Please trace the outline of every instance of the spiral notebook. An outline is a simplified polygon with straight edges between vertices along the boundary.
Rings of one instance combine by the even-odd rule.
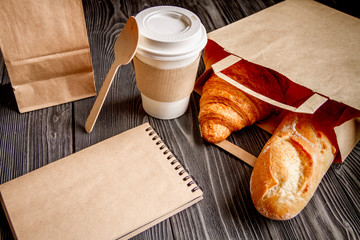
[[[6,183],[0,186],[1,200],[14,235],[16,239],[106,239],[127,239],[145,230],[201,200],[202,192],[194,180],[167,147],[151,126],[147,123],[134,128],[52,163]]]

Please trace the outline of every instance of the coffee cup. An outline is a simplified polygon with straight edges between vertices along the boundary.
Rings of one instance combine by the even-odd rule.
[[[171,6],[159,6],[146,9],[137,14],[135,18],[138,24],[140,36],[137,52],[133,60],[136,78],[137,86],[141,94],[143,109],[150,115],[156,118],[163,119],[174,119],[184,114],[188,107],[191,93],[192,93],[197,73],[201,53],[207,42],[206,31],[198,17],[190,11],[179,7]]]

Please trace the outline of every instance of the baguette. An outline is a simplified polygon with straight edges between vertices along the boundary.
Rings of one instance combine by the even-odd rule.
[[[265,145],[256,162],[250,180],[250,192],[255,208],[263,215],[271,219],[278,220],[285,220],[290,219],[297,215],[307,204],[316,190],[321,180],[333,162],[338,150],[336,139],[333,127],[343,109],[341,106],[334,107],[334,103],[325,105],[324,110],[319,110],[313,115],[294,113],[287,114],[278,127],[273,135]]]

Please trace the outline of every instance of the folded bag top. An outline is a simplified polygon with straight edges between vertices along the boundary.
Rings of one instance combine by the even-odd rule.
[[[227,51],[247,60],[279,72],[298,84],[306,87],[319,94],[360,110],[360,96],[358,92],[360,88],[360,20],[356,18],[311,0],[287,0],[208,34],[209,39],[213,40]]]
[[[25,0],[1,0],[0,8],[5,10],[0,12],[0,34],[1,38],[0,45],[18,106],[20,112],[26,112],[77,100],[96,95],[91,57],[82,4],[81,0],[52,1],[48,0],[33,1]]]

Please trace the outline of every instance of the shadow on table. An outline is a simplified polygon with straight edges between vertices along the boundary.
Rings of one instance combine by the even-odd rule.
[[[109,101],[105,102],[100,112],[97,120],[95,123],[93,132],[99,131],[96,129],[102,128],[103,131],[114,129],[121,129],[124,125],[123,123],[127,121],[129,116],[133,116],[131,118],[138,119],[140,123],[147,115],[142,106],[140,96],[136,95],[125,99],[118,99],[115,97],[110,103]],[[76,119],[75,126],[75,130],[83,134],[86,133],[85,128],[85,124],[92,105],[91,103],[91,107],[87,106],[88,111],[79,110],[76,114],[80,115]],[[82,107],[80,102],[76,109],[77,110]]]
[[[0,110],[3,108],[8,110],[13,111],[19,112],[17,106],[17,105],[13,91],[10,83],[4,85],[0,85]]]
[[[11,229],[8,222],[4,211],[2,207],[0,207],[0,239],[14,239],[13,235],[12,234]]]

